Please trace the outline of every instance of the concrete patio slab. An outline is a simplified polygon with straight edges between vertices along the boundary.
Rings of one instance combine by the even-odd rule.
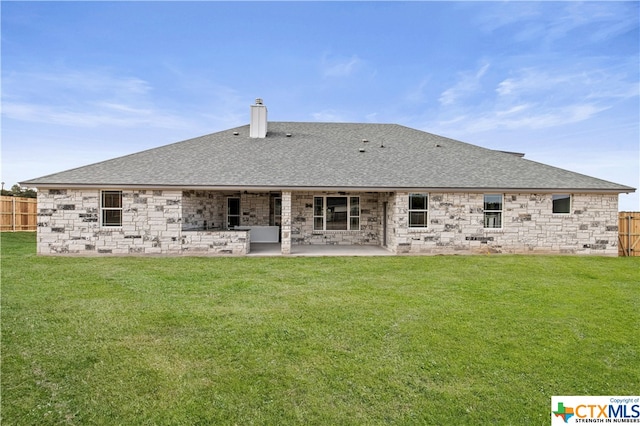
[[[292,245],[290,256],[392,256],[393,254],[385,248],[380,246],[348,245]],[[279,243],[252,243],[250,247],[250,252],[248,256],[281,256],[281,247]]]

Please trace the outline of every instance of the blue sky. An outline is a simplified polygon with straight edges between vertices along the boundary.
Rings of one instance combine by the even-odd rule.
[[[639,2],[138,2],[2,2],[2,179],[8,188],[17,182],[248,123],[249,107],[257,97],[263,98],[273,121],[331,121],[397,123],[490,148],[526,153],[526,158],[634,187],[640,187],[640,69]],[[637,193],[620,197],[620,210],[640,210]]]

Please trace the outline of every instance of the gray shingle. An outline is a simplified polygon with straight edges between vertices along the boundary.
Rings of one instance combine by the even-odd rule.
[[[531,161],[512,154],[491,150],[398,125],[391,124],[269,122],[269,132],[265,139],[250,139],[247,125],[23,182],[27,186],[63,186],[78,185],[103,186],[145,186],[288,188],[300,187],[393,189],[412,188],[475,190],[493,189],[572,190],[631,192],[633,188]]]

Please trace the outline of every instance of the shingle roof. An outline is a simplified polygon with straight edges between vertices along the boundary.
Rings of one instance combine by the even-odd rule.
[[[61,187],[80,186],[122,187],[239,188],[364,188],[386,190],[409,188],[472,190],[502,189],[545,190],[578,190],[616,192],[633,192],[633,188],[531,161],[513,154],[488,149],[395,124],[269,122],[267,138],[249,139],[249,125],[223,131],[23,182],[27,186]]]

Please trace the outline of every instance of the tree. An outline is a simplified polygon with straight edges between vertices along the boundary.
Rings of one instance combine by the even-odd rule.
[[[12,196],[30,198],[37,198],[37,193],[35,189],[29,188],[23,188],[18,184],[14,184],[11,188],[11,190],[6,190],[2,189],[2,196]]]

